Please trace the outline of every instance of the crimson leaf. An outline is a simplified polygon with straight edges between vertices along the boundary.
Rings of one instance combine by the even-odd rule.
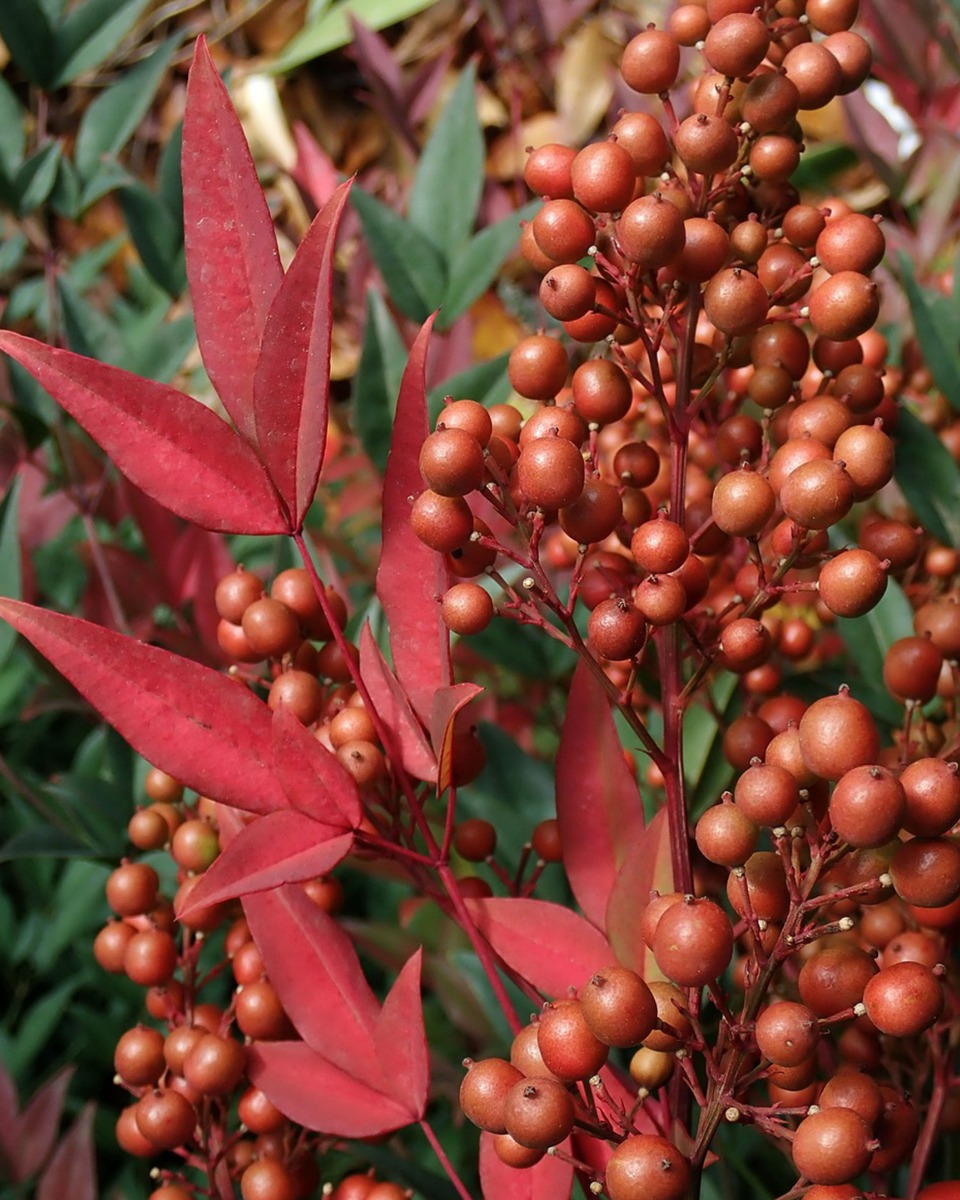
[[[0,348],[22,365],[83,427],[133,483],[171,511],[206,528],[226,533],[277,534],[288,530],[277,495],[257,455],[229,425],[207,407],[175,389],[68,351],[56,349],[13,332],[1,331]]]
[[[375,1048],[375,1030],[380,1014],[379,1005],[364,976],[350,938],[330,916],[320,910],[299,888],[289,886],[245,897],[244,910],[254,938],[263,956],[265,969],[289,1017],[308,1046],[359,1081],[377,1090],[384,1086],[383,1072]]]
[[[571,1195],[573,1180],[573,1164],[548,1154],[532,1167],[520,1169],[506,1165],[495,1152],[493,1134],[483,1132],[480,1139],[479,1169],[482,1192],[485,1200],[567,1200]],[[570,1144],[568,1139],[560,1147],[569,1154]]]
[[[447,588],[448,576],[442,557],[418,541],[410,526],[411,498],[424,489],[417,462],[420,449],[428,433],[426,390],[426,359],[433,316],[424,323],[411,350],[401,384],[384,481],[382,529],[383,546],[375,584],[390,627],[392,660],[399,679],[423,725],[429,724],[433,697],[437,689],[452,684],[449,633],[441,618],[438,600]]]
[[[340,186],[309,228],[274,298],[268,314],[254,380],[254,410],[257,441],[264,464],[285,503],[295,531],[299,531],[316,491],[327,435],[332,314],[333,257],[338,226],[350,188],[350,181]]]
[[[343,1137],[356,1138],[373,1137],[399,1128],[410,1123],[410,1117],[405,1108],[392,1097],[366,1083],[347,1066],[338,1066],[311,1047],[300,1042],[257,1042],[248,1049],[247,1070],[251,1083],[263,1091],[282,1112],[295,1122],[307,1128]]]
[[[608,899],[618,871],[644,829],[643,810],[635,778],[625,761],[607,695],[586,663],[579,662],[570,689],[556,763],[556,801],[561,840],[564,847],[564,867],[575,896],[586,917],[603,929]]]
[[[182,171],[186,263],[199,346],[206,370],[225,408],[245,438],[253,445],[256,436],[253,401],[254,379],[268,313],[283,276],[273,224],[239,120],[202,36],[197,43],[188,81],[183,131]]]
[[[75,1068],[67,1067],[62,1069],[36,1092],[16,1122],[16,1159],[12,1164],[12,1176],[15,1182],[22,1182],[36,1173],[50,1154],[57,1135],[67,1091]]]
[[[422,949],[418,949],[405,964],[384,1002],[375,1031],[375,1044],[389,1092],[409,1112],[411,1121],[421,1119],[425,1112],[429,1087],[429,1056],[424,1023],[420,986]]]
[[[640,921],[652,890],[665,894],[673,891],[673,880],[667,811],[664,807],[654,817],[638,839],[621,867],[609,896],[605,924],[610,941],[616,952],[618,961],[650,979],[664,978],[640,933]]]
[[[617,961],[607,940],[595,927],[571,910],[551,902],[517,897],[492,897],[466,901],[479,929],[505,964],[547,995],[553,997],[566,995],[569,986],[580,987],[600,969]]]
[[[365,622],[360,635],[360,666],[361,676],[370,694],[379,715],[393,735],[395,745],[387,748],[391,753],[397,755],[404,769],[418,779],[434,783],[437,778],[437,763],[424,731],[401,685],[386,663],[369,627]]]
[[[85,1105],[69,1130],[58,1144],[37,1185],[36,1200],[60,1200],[68,1195],[71,1200],[97,1200],[98,1193],[93,1141],[94,1104],[90,1102]]]
[[[355,829],[360,825],[362,814],[359,792],[353,779],[336,757],[311,735],[298,720],[281,706],[273,714],[273,752],[275,773],[292,806],[316,819],[342,829]]]
[[[0,615],[34,645],[144,758],[204,795],[252,812],[263,813],[290,806],[272,770],[270,709],[244,686],[212,670],[161,649],[145,645],[80,619],[61,615],[14,600],[0,599]]]

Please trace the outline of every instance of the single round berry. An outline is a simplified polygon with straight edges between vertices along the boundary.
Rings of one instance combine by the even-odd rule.
[[[731,337],[743,336],[753,332],[765,321],[770,302],[767,292],[756,276],[738,267],[721,269],[708,283],[704,293],[704,307],[707,317],[720,332]]]
[[[681,526],[667,518],[661,513],[658,517],[641,525],[633,534],[630,547],[632,556],[641,569],[647,572],[660,574],[675,571],[683,564],[690,550],[689,538]]]
[[[610,1200],[682,1200],[687,1194],[691,1176],[689,1163],[674,1144],[665,1138],[651,1134],[630,1135],[616,1147],[607,1162],[604,1174],[604,1185]]]
[[[419,469],[426,485],[439,494],[447,496],[464,496],[478,487],[484,478],[485,466],[482,446],[472,434],[457,428],[442,428],[428,436],[421,447],[419,458]]]
[[[240,1178],[240,1192],[242,1200],[296,1200],[297,1190],[292,1176],[286,1165],[274,1158],[263,1157],[247,1165]]]
[[[733,933],[729,918],[716,904],[709,900],[690,897],[671,905],[659,920],[653,940],[653,951],[657,964],[666,975],[681,986],[701,986],[716,979],[729,965],[733,949]]]
[[[585,268],[574,263],[556,265],[544,276],[539,289],[540,300],[549,315],[560,321],[575,320],[587,314],[593,305],[595,297],[595,280]]]
[[[780,490],[780,500],[785,515],[805,529],[825,529],[842,519],[852,507],[855,497],[855,485],[841,463],[828,459],[814,459],[799,466],[789,474]]]
[[[163,1051],[164,1040],[159,1031],[143,1026],[137,1026],[123,1033],[118,1042],[114,1054],[114,1068],[124,1083],[131,1087],[140,1087],[156,1084],[166,1067]]]
[[[474,528],[473,515],[466,501],[461,497],[444,497],[428,489],[419,495],[414,502],[411,512],[411,526],[418,539],[433,550],[444,553],[450,553],[457,550],[467,542]]]
[[[254,574],[241,567],[222,578],[217,585],[214,594],[214,603],[220,617],[234,624],[239,624],[247,607],[262,596],[264,590],[262,581]]]
[[[782,766],[767,762],[752,765],[740,776],[735,787],[734,796],[737,807],[749,820],[759,826],[776,827],[785,825],[800,802],[798,782],[792,773]]]
[[[583,1017],[588,1027],[598,1040],[608,1046],[625,1047],[639,1044],[652,1031],[657,1015],[656,1003],[648,985],[637,973],[624,966],[609,966],[596,973],[581,991],[579,999]]]
[[[570,1082],[589,1078],[598,1072],[607,1060],[608,1046],[593,1034],[585,1018],[578,1000],[569,999],[555,1002],[541,1014],[538,1025],[538,1044],[541,1056],[549,1072],[561,1081]]]
[[[801,110],[814,110],[824,106],[839,93],[842,83],[841,70],[835,57],[820,43],[807,42],[789,49],[782,64],[787,76],[797,88],[799,95],[799,106]]]
[[[624,255],[643,270],[656,270],[667,265],[679,255],[684,248],[686,232],[684,220],[680,211],[657,191],[652,194],[633,201],[625,208],[616,226],[618,243]]]
[[[852,1110],[843,1108],[826,1108],[807,1116],[797,1128],[791,1148],[794,1164],[801,1175],[815,1184],[833,1185],[849,1182],[861,1173],[869,1164],[872,1152],[870,1145],[871,1131],[861,1116]]]
[[[634,606],[621,599],[609,598],[599,602],[592,611],[588,623],[588,644],[601,657],[616,661],[633,658],[643,647],[646,637],[647,623],[642,613]]]
[[[866,276],[881,263],[885,250],[885,238],[876,222],[863,214],[851,213],[828,223],[816,241],[815,252],[824,268],[832,274],[842,271],[853,271]]]
[[[588,210],[608,213],[622,210],[632,199],[637,177],[633,161],[628,151],[613,140],[592,143],[580,150],[573,161],[571,169],[571,176],[575,198]]]
[[[772,651],[772,637],[765,625],[761,621],[751,618],[738,618],[729,622],[723,629],[718,648],[718,657],[721,664],[728,669],[742,675],[753,670],[767,662]]]
[[[106,880],[106,897],[111,909],[120,916],[134,916],[149,912],[156,905],[159,885],[159,878],[156,871],[148,864],[137,862],[125,864],[115,869]]]
[[[583,489],[585,473],[583,456],[577,446],[561,437],[544,437],[534,439],[522,448],[516,467],[518,484],[523,495],[530,504],[550,510],[567,507],[577,500]]]
[[[857,848],[875,848],[886,844],[899,831],[906,808],[906,798],[903,787],[891,772],[877,765],[854,767],[840,778],[830,798],[829,811],[832,828],[840,839]]]
[[[907,832],[920,837],[936,837],[949,831],[960,819],[960,774],[955,763],[932,757],[924,757],[908,765],[899,776],[906,802],[902,825]]]
[[[914,636],[899,639],[891,644],[884,655],[883,668],[883,681],[889,692],[898,699],[925,703],[933,698],[936,693],[944,656],[929,638]]]
[[[521,1072],[504,1059],[491,1058],[471,1063],[461,1084],[459,1098],[461,1108],[469,1120],[482,1129],[492,1133],[506,1133],[504,1106],[505,1099],[511,1088],[523,1079]]]
[[[840,617],[859,617],[877,605],[884,594],[887,584],[887,573],[879,560],[869,550],[853,549],[842,552],[822,566],[818,581],[820,598],[829,610]]]
[[[568,367],[567,356],[562,344],[555,338],[544,334],[535,334],[522,339],[511,352],[508,363],[508,376],[512,387],[523,397],[542,400],[553,399],[566,382]]]
[[[560,509],[558,513],[558,522],[564,533],[578,543],[585,545],[602,541],[618,527],[623,517],[623,503],[618,489],[603,479],[587,479],[580,495],[573,504]]]
[[[494,615],[494,606],[490,594],[479,584],[469,582],[454,584],[445,592],[441,602],[441,615],[448,629],[457,634],[466,635],[481,633],[488,626]]]
[[[730,872],[726,886],[727,896],[734,910],[740,917],[745,918],[751,913],[758,919],[778,923],[783,921],[789,910],[790,900],[782,861],[777,853],[770,851],[757,851],[748,858],[740,872]]]
[[[760,829],[736,805],[721,803],[708,808],[696,823],[695,838],[698,848],[708,861],[727,867],[742,866],[756,849]]]
[[[814,774],[824,779],[837,780],[849,770],[876,762],[880,747],[879,733],[868,709],[843,689],[837,695],[824,697],[811,704],[803,714],[798,728],[800,749],[805,763]]]
[[[649,28],[633,38],[624,49],[620,65],[621,73],[628,87],[643,94],[658,94],[668,91],[676,80],[680,62],[680,50],[678,42],[669,32]]]
[[[224,1095],[233,1091],[243,1076],[246,1063],[246,1053],[244,1047],[232,1038],[207,1032],[198,1040],[185,1057],[183,1064],[183,1076],[191,1086],[203,1095]]]
[[[648,983],[657,1007],[657,1024],[643,1041],[643,1045],[647,1048],[661,1052],[672,1052],[682,1048],[691,1035],[692,1027],[683,992],[675,985],[666,981],[657,980]]]
[[[797,980],[801,1001],[820,1018],[826,1018],[847,1010],[862,1001],[864,988],[877,971],[877,966],[870,954],[853,944],[836,944],[818,949],[802,966]]]
[[[914,1037],[934,1024],[942,1012],[945,1000],[943,985],[931,969],[922,963],[903,961],[884,968],[869,981],[864,991],[863,1002],[870,1020],[880,1032],[897,1037]]]
[[[479,818],[470,818],[456,825],[453,840],[454,848],[461,857],[472,862],[482,862],[489,858],[495,851],[497,839],[496,830],[490,822]]]
[[[575,409],[587,424],[606,425],[623,419],[631,408],[632,392],[629,380],[621,367],[608,359],[592,358],[579,366],[574,372],[571,382]]]
[[[627,111],[622,113],[610,133],[622,147],[629,153],[638,176],[651,176],[659,174],[670,158],[670,146],[663,128],[655,116],[645,112]]]
[[[749,76],[764,59],[771,40],[765,21],[754,13],[732,13],[720,19],[713,25],[705,40],[703,51],[705,59],[713,71],[723,75],[738,78]]]
[[[255,652],[266,657],[279,658],[294,651],[302,640],[298,618],[286,604],[270,597],[264,597],[247,606],[240,624],[248,643]]]
[[[531,840],[532,848],[539,858],[545,862],[562,862],[562,845],[559,828],[559,824],[556,818],[547,818],[537,824],[532,833]]]
[[[657,626],[669,625],[680,619],[687,608],[687,595],[683,584],[673,575],[651,575],[637,586],[634,593],[634,604],[650,624]]]
[[[877,286],[866,275],[851,271],[841,271],[827,279],[812,293],[809,304],[809,319],[817,333],[832,340],[839,341],[855,338],[869,329],[875,322],[879,313],[879,294]]]
[[[806,1005],[791,1001],[775,1001],[767,1006],[757,1018],[755,1033],[758,1050],[772,1062],[782,1067],[796,1067],[810,1058],[816,1048],[820,1035],[819,1019]]]
[[[506,1131],[517,1143],[530,1149],[546,1149],[563,1141],[572,1129],[575,1115],[572,1097],[563,1084],[553,1078],[523,1078],[509,1090],[504,1100],[503,1108]]]
[[[739,154],[739,142],[736,132],[724,118],[700,112],[693,114],[682,121],[674,135],[674,144],[678,156],[690,172],[709,176],[724,171],[733,164]]]
[[[123,970],[132,981],[142,986],[150,987],[166,983],[172,977],[177,965],[177,946],[171,934],[162,930],[150,928],[135,933],[125,947],[123,957]]]
[[[138,1131],[157,1149],[173,1149],[191,1141],[197,1120],[197,1115],[191,1103],[177,1091],[167,1088],[147,1092],[136,1105],[135,1116]]]
[[[524,180],[531,191],[537,195],[553,198],[573,198],[571,170],[576,151],[571,147],[556,143],[548,143],[531,151],[524,166]]]
[[[932,908],[952,903],[960,894],[960,844],[942,838],[914,838],[900,845],[893,858],[889,870],[896,893],[909,904]]]

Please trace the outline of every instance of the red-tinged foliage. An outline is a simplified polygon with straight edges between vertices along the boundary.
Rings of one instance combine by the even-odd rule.
[[[287,884],[301,882],[327,873],[349,853],[353,842],[353,835],[296,811],[280,811],[265,815],[256,822],[242,829],[201,877],[189,893],[186,903],[178,910],[178,917],[188,916],[216,903]]]
[[[322,911],[297,887],[282,887],[276,890],[245,897],[243,908],[253,936],[261,952],[266,971],[290,1019],[308,1046],[333,1064],[375,1090],[386,1086],[375,1044],[375,1032],[381,1009],[363,974],[351,940],[332,918]]]
[[[272,769],[270,710],[244,686],[212,670],[155,647],[144,645],[79,619],[51,612],[13,600],[0,599],[0,615],[35,646],[133,747],[149,761],[204,795],[259,814],[288,807],[289,803]]]
[[[73,1200],[97,1200],[98,1189],[93,1140],[94,1103],[85,1104],[71,1127],[58,1144],[37,1185],[34,1200],[61,1200],[68,1196]]]
[[[673,891],[673,874],[671,865],[668,815],[666,809],[661,809],[654,817],[634,845],[619,872],[609,898],[605,921],[607,934],[620,962],[641,974],[649,980],[662,977],[652,955],[640,935],[639,923],[651,891],[656,890],[663,894]]]
[[[400,683],[386,662],[370,630],[369,623],[365,623],[360,636],[360,673],[381,718],[393,735],[395,751],[404,769],[416,778],[429,782],[437,780],[437,763],[425,732]]]
[[[291,1119],[307,1128],[343,1137],[359,1138],[372,1137],[398,1129],[410,1123],[409,1111],[391,1096],[365,1082],[349,1067],[338,1066],[312,1048],[300,1042],[257,1042],[248,1049],[247,1070],[251,1082],[266,1094],[275,1105]]]
[[[411,498],[423,489],[418,464],[419,450],[428,433],[426,398],[426,360],[433,317],[424,322],[411,350],[400,387],[383,488],[382,551],[375,585],[390,628],[391,651],[396,673],[422,723],[429,723],[433,698],[437,689],[453,683],[448,631],[441,617],[438,597],[442,596],[448,584],[448,573],[442,559],[416,537],[410,525]]]
[[[272,725],[273,753],[276,775],[292,806],[313,818],[339,829],[356,829],[361,822],[362,812],[359,793],[355,782],[336,757],[316,740],[294,716],[281,707],[274,712]]]
[[[493,1135],[484,1131],[480,1138],[479,1165],[482,1192],[485,1200],[564,1200],[571,1195],[574,1175],[572,1164],[548,1154],[531,1168],[519,1169],[504,1164],[495,1152]],[[570,1144],[568,1140],[561,1144],[561,1149],[570,1152]]]
[[[332,196],[337,186],[337,173],[332,161],[303,122],[294,122],[293,131],[294,140],[297,150],[297,159],[291,172],[292,176],[319,211]]]
[[[504,963],[549,997],[564,996],[571,985],[576,986],[588,979],[600,969],[615,962],[616,958],[604,935],[582,917],[570,910],[552,902],[515,897],[490,897],[466,902],[481,932]]]
[[[273,223],[240,122],[203,39],[198,39],[188,83],[183,132],[182,169],[186,263],[199,346],[206,370],[225,408],[247,441],[255,445],[254,379],[268,313],[283,277]]]
[[[483,689],[474,684],[462,683],[438,690],[433,699],[430,727],[432,741],[438,762],[437,789],[439,794],[451,785],[453,770],[453,739],[458,725],[457,716]]]
[[[299,531],[315,494],[326,443],[329,404],[332,313],[333,257],[338,228],[352,180],[340,186],[315,219],[297,251],[270,308],[263,333],[263,340],[254,380],[254,408],[257,443],[263,461],[284,502],[294,531]]]
[[[136,485],[174,513],[208,529],[229,533],[274,534],[288,530],[278,497],[256,453],[227,423],[203,404],[173,388],[5,330],[0,333],[0,348],[22,365],[103,448],[119,469]]]
[[[621,744],[605,692],[585,662],[580,662],[574,672],[556,762],[556,805],[562,843],[564,847],[564,867],[572,889],[584,914],[600,928],[604,928],[608,901],[620,868],[644,831],[643,807],[636,781],[622,755]]]
[[[49,1157],[55,1143],[67,1092],[74,1070],[72,1066],[62,1069],[37,1091],[23,1111],[18,1116],[18,1104],[15,1086],[10,1076],[0,1066],[1,1096],[3,1103],[3,1119],[0,1123],[0,1144],[9,1177],[15,1183],[21,1183],[35,1174]]]
[[[426,1109],[430,1083],[429,1054],[424,1023],[420,985],[422,962],[422,949],[418,949],[405,964],[385,1000],[375,1029],[375,1044],[389,1092],[409,1112],[411,1121],[421,1119]]]

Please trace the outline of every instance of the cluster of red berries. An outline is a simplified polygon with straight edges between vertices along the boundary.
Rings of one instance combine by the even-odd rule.
[[[161,894],[159,872],[146,861],[126,860],[107,877],[107,901],[116,915],[95,938],[94,955],[100,966],[145,987],[148,1023],[139,1024],[120,1035],[114,1056],[115,1080],[132,1098],[117,1122],[116,1137],[126,1153],[149,1160],[170,1151],[181,1157],[180,1168],[153,1168],[152,1175],[160,1182],[149,1200],[195,1200],[222,1169],[239,1184],[241,1200],[296,1200],[314,1195],[320,1179],[318,1157],[326,1142],[288,1119],[246,1076],[246,1048],[251,1042],[298,1037],[265,971],[261,955],[236,904],[215,904],[176,922],[173,902]],[[176,867],[179,883],[177,905],[219,855],[218,806],[202,797],[187,805],[182,785],[160,770],[150,769],[144,786],[150,803],[132,815],[127,832],[136,850],[151,852],[166,850]],[[339,1200],[407,1200],[409,1193],[398,1185],[366,1174],[347,1177],[330,1193]],[[334,876],[305,881],[303,891],[325,912],[335,912],[342,901],[342,887]],[[343,708],[342,712],[363,715],[362,709]]]
[[[665,117],[623,111],[606,139],[578,151],[553,143],[530,152],[524,178],[545,203],[523,232],[522,253],[543,276],[539,300],[563,331],[526,336],[510,356],[509,377],[519,401],[486,409],[466,399],[447,404],[419,459],[426,490],[413,502],[412,527],[458,577],[490,576],[501,615],[536,624],[583,652],[576,603],[588,610],[586,649],[600,661],[625,715],[641,718],[669,700],[644,690],[664,647],[680,647],[679,685],[687,699],[720,667],[739,676],[748,709],[726,727],[722,750],[738,778],[693,829],[694,895],[653,896],[643,913],[641,935],[662,983],[614,966],[545,1011],[515,1039],[509,1058],[470,1063],[460,1094],[465,1115],[493,1136],[499,1158],[517,1168],[566,1151],[567,1136],[600,1138],[609,1145],[605,1171],[575,1164],[614,1200],[684,1197],[720,1120],[753,1123],[785,1149],[813,1199],[858,1195],[852,1183],[862,1172],[887,1173],[960,1120],[960,1101],[946,1043],[960,1016],[960,995],[940,931],[960,923],[960,778],[957,771],[956,663],[960,658],[959,554],[917,529],[892,483],[899,394],[924,386],[919,365],[909,375],[887,365],[874,272],[886,251],[879,223],[836,199],[821,207],[803,203],[789,181],[803,150],[799,116],[859,87],[871,69],[870,46],[853,30],[857,0],[711,0],[676,7],[665,29],[646,28],[625,47],[620,68],[629,88],[661,99]],[[862,617],[883,599],[892,578],[914,606],[914,634],[894,641],[883,656],[883,686],[904,708],[904,724],[885,745],[872,715],[846,688],[808,704],[782,692],[785,675],[837,656],[836,619]],[[676,1076],[678,1064],[700,1110],[700,1126],[683,1154],[670,1131],[640,1132],[634,1122],[644,1098]],[[456,582],[440,600],[448,627],[464,635],[484,630],[496,610],[488,585]],[[640,1095],[631,1110],[607,1094],[623,1075],[601,1076],[611,1047],[637,1047],[628,1067]],[[705,67],[681,100],[668,94],[696,53]],[[925,1118],[922,1095],[934,1080],[939,1112]],[[652,762],[648,782],[669,784]]]

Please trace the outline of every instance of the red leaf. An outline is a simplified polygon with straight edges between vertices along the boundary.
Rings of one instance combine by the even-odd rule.
[[[412,347],[402,379],[384,481],[382,529],[383,545],[375,586],[386,615],[390,631],[391,652],[396,674],[420,720],[426,725],[430,719],[433,696],[438,689],[453,683],[448,631],[441,618],[438,600],[447,588],[447,571],[441,557],[417,539],[410,526],[411,499],[424,489],[417,462],[421,446],[428,433],[425,367],[433,316],[424,323]]]
[[[67,1091],[74,1072],[74,1067],[65,1067],[35,1093],[17,1122],[16,1135],[18,1142],[16,1160],[14,1164],[14,1182],[21,1182],[35,1174],[50,1155],[57,1135]]]
[[[430,1081],[429,1054],[425,1031],[420,986],[422,949],[418,949],[405,964],[384,1002],[375,1031],[376,1049],[390,1094],[407,1110],[411,1121],[422,1119],[426,1108]]]
[[[438,690],[433,699],[430,728],[432,741],[438,764],[437,779],[437,790],[440,794],[449,787],[452,781],[453,760],[452,753],[457,714],[484,690],[475,684],[461,683]]]
[[[326,873],[339,863],[351,849],[354,836],[299,812],[288,810],[267,814],[238,833],[191,890],[184,905],[177,912],[178,917],[196,912],[216,903],[287,884],[301,882]]]
[[[342,184],[311,224],[274,298],[267,317],[254,382],[254,407],[257,441],[262,459],[290,514],[293,528],[299,530],[316,491],[327,435],[332,314],[333,258],[338,226],[352,181]]]
[[[483,1131],[480,1140],[479,1167],[482,1192],[485,1200],[568,1200],[571,1194],[574,1174],[572,1164],[548,1154],[531,1168],[518,1169],[504,1164],[495,1152],[493,1135]],[[569,1154],[570,1144],[569,1139],[561,1143],[561,1148]]]
[[[336,757],[316,740],[296,718],[281,706],[273,715],[273,756],[275,773],[292,806],[318,820],[340,829],[357,829],[362,821],[362,808],[356,783]]]
[[[603,928],[608,898],[618,871],[628,853],[644,830],[644,817],[639,791],[633,774],[624,761],[621,744],[605,691],[586,664],[580,661],[573,676],[556,762],[556,801],[561,840],[564,847],[564,867],[575,896],[584,914],[599,927]]]
[[[437,780],[437,764],[423,728],[400,684],[385,661],[367,622],[360,632],[360,672],[380,717],[394,736],[395,746],[388,748],[389,752],[398,754],[404,770],[418,779],[430,782]]]
[[[291,173],[296,181],[314,203],[317,209],[322,208],[332,195],[336,187],[337,173],[332,161],[303,122],[298,121],[293,124],[293,135],[297,150],[297,158]]]
[[[198,40],[188,81],[183,131],[182,172],[186,263],[199,345],[206,370],[228,414],[249,443],[256,443],[253,396],[256,367],[269,309],[283,277],[273,223],[240,122],[202,37]]]
[[[312,1049],[372,1088],[383,1088],[384,1079],[374,1045],[375,1031],[380,1014],[379,1005],[363,974],[351,940],[331,917],[319,909],[299,888],[289,886],[244,898],[244,911],[264,960],[265,970],[294,1026]]]
[[[302,1042],[256,1042],[248,1048],[247,1071],[250,1081],[267,1095],[276,1106],[293,1121],[309,1129],[342,1137],[365,1138],[396,1130],[410,1123],[410,1116],[396,1100],[364,1082],[350,1068],[338,1066]]]
[[[227,423],[201,403],[168,386],[7,331],[1,331],[0,347],[20,364],[70,413],[135,485],[175,513],[206,528],[228,533],[271,534],[288,532],[276,493],[257,455]]]
[[[673,880],[667,812],[665,808],[657,813],[640,836],[622,866],[610,894],[606,914],[606,930],[620,963],[633,969],[649,980],[664,978],[639,932],[639,924],[651,891],[655,889],[663,894],[673,891]]]
[[[85,1105],[70,1129],[60,1141],[38,1183],[36,1191],[36,1200],[61,1200],[69,1196],[71,1200],[97,1200],[98,1191],[93,1143],[93,1122],[95,1105],[91,1102]]]
[[[0,614],[37,648],[144,758],[204,795],[252,812],[264,813],[289,806],[272,769],[269,709],[243,685],[207,668],[161,649],[145,645],[85,621],[40,609],[14,600],[0,599]]]
[[[580,987],[601,968],[617,961],[605,937],[582,917],[568,909],[552,902],[523,898],[493,897],[466,901],[478,927],[495,951],[509,967],[547,995],[553,997],[564,996],[570,986]]]
[[[0,1062],[0,1173],[7,1177],[16,1181],[23,1177],[15,1169],[21,1150],[18,1134],[19,1106],[17,1090],[12,1077]]]

